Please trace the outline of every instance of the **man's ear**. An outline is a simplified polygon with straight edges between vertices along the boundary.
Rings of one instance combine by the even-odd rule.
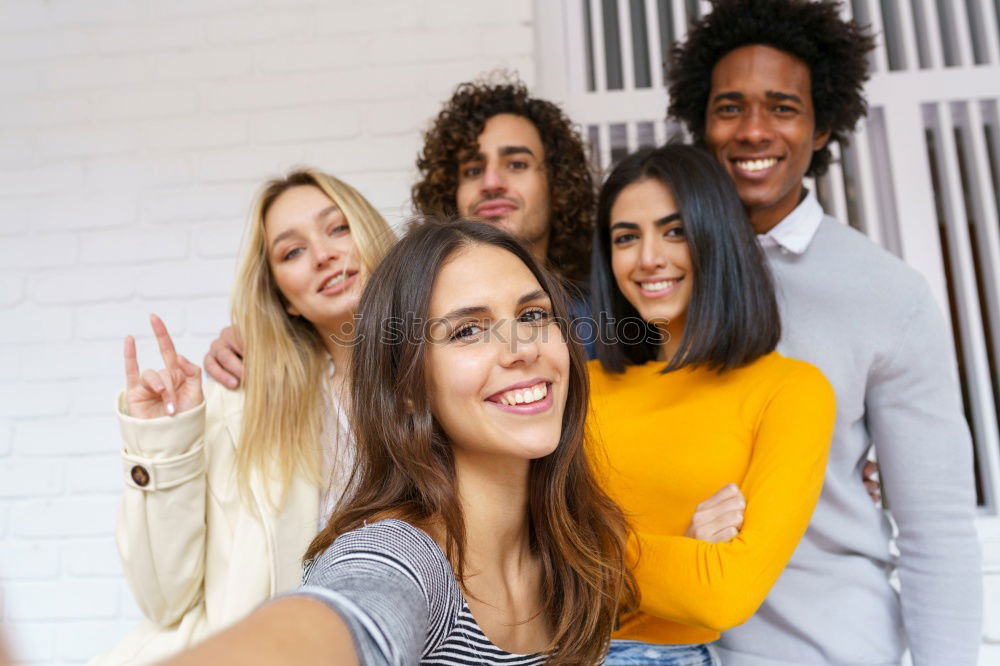
[[[823,130],[819,130],[814,133],[813,146],[813,152],[820,150],[825,147],[829,140],[831,135],[831,129],[825,129]]]

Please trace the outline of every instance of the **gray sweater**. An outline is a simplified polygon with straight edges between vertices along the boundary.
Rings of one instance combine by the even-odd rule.
[[[795,251],[762,241],[775,278],[783,325],[780,353],[818,366],[833,385],[837,400],[837,417],[824,488],[810,526],[788,566],[757,613],[748,622],[725,633],[719,643],[725,666],[885,665],[898,664],[908,644],[915,666],[976,665],[981,627],[981,583],[980,554],[974,522],[975,503],[971,437],[963,417],[954,356],[946,325],[922,276],[854,230],[824,215],[813,237]],[[892,526],[888,515],[867,496],[859,471],[872,444],[878,457],[883,491],[897,529],[898,558],[891,551]],[[788,217],[823,214],[811,195]],[[888,580],[893,569],[898,569],[901,591],[898,596]]]

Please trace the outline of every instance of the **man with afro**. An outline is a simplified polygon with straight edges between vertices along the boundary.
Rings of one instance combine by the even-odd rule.
[[[825,173],[830,161],[829,141],[844,142],[867,108],[863,90],[873,38],[855,23],[842,20],[835,2],[798,0],[714,0],[711,12],[692,24],[685,42],[673,47],[667,65],[670,94],[669,110],[724,166],[732,178],[772,267],[782,314],[783,338],[778,351],[818,366],[835,387],[838,413],[825,484],[810,527],[788,566],[756,614],[744,624],[724,633],[719,645],[725,666],[898,665],[907,646],[915,665],[976,665],[981,624],[980,554],[974,523],[975,495],[971,442],[955,377],[955,360],[946,325],[922,276],[860,234],[826,215],[802,178]],[[888,512],[874,507],[858,475],[874,445]],[[889,581],[898,570],[900,593]]]
[[[520,239],[545,265],[573,283],[585,280],[589,266],[595,190],[582,139],[565,114],[554,103],[530,96],[525,85],[515,77],[500,72],[484,79],[460,84],[425,134],[424,146],[417,159],[420,181],[411,189],[414,206],[422,214],[466,217],[495,223]]]

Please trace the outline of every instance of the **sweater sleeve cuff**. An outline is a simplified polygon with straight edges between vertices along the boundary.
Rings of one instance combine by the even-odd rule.
[[[164,490],[178,486],[205,473],[206,467],[205,453],[203,444],[199,443],[194,449],[182,455],[171,458],[150,459],[129,454],[123,450],[122,460],[126,484],[139,490],[148,491]]]

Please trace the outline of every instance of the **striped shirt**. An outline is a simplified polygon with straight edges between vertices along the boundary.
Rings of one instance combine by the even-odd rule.
[[[442,666],[479,666],[485,664],[532,666],[544,664],[544,656],[539,654],[511,654],[495,646],[485,635],[470,612],[448,560],[437,544],[426,533],[403,521],[388,519],[343,534],[306,568],[303,585],[290,594],[294,596],[307,596],[323,602],[342,617],[351,633],[361,666],[424,664]]]

